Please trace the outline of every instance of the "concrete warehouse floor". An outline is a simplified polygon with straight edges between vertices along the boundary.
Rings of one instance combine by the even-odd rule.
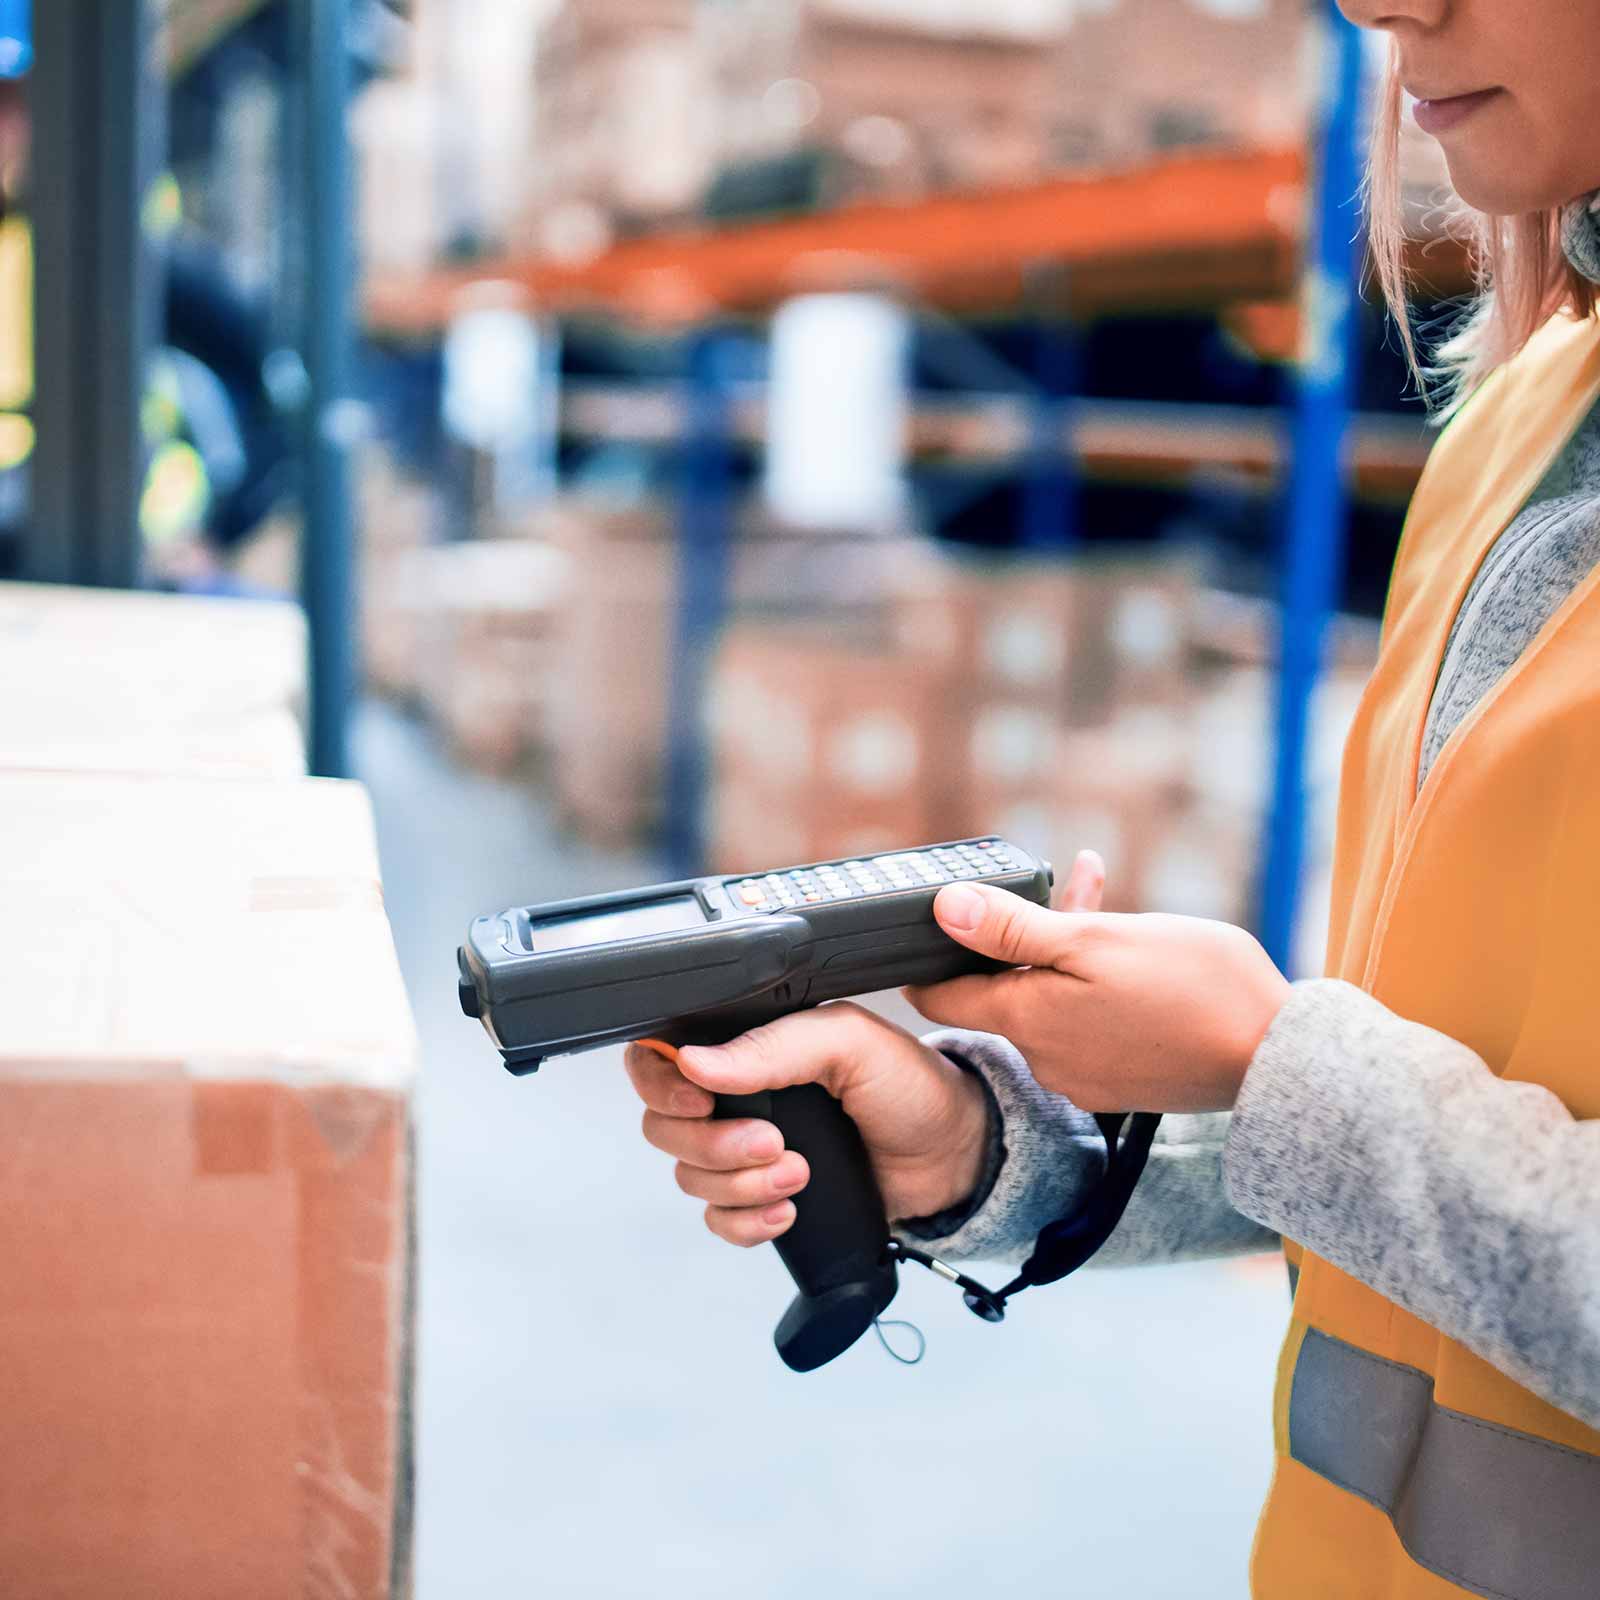
[[[455,771],[426,731],[387,707],[367,706],[358,721],[356,759],[376,804],[390,912],[422,1039],[418,1593],[421,1600],[504,1600],[510,1596],[799,1600],[816,1596],[958,1600],[1030,1592],[1184,1600],[1237,1600],[1270,1461],[1270,1383],[1288,1300],[1277,1260],[1087,1274],[1023,1297],[1003,1327],[982,1325],[938,1279],[907,1270],[896,1309],[924,1329],[929,1353],[919,1367],[899,1367],[869,1338],[823,1372],[797,1377],[780,1366],[768,1339],[790,1287],[774,1251],[737,1252],[710,1238],[662,1157],[638,1137],[638,1108],[613,1050],[553,1062],[533,1078],[514,1080],[455,999],[454,949],[471,916],[512,903],[629,885],[662,875],[649,861],[597,854],[561,839],[528,789]]]

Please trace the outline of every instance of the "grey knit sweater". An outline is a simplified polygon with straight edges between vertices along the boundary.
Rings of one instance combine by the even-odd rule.
[[[1600,1425],[1600,1121],[1580,1122],[1547,1089],[1498,1079],[1472,1050],[1441,1033],[1401,1018],[1349,982],[1316,978],[1298,982],[1254,1054],[1233,1114],[1166,1117],[1145,1176],[1120,1228],[1096,1260],[1103,1265],[1175,1260],[1259,1250],[1288,1235],[1456,1339],[1537,1393],[1591,1424]],[[1453,624],[1425,725],[1419,784],[1452,731],[1513,662],[1600,556],[1600,413],[1597,406],[1488,554]],[[942,1030],[928,1040],[979,1074],[991,1092],[991,1156],[979,1190],[964,1206],[899,1229],[941,1257],[1021,1260],[1044,1224],[1067,1211],[1103,1168],[1103,1148],[1091,1117],[1037,1085],[1019,1052],[998,1036]],[[1600,282],[1600,229],[1588,207],[1568,214],[1567,256]]]

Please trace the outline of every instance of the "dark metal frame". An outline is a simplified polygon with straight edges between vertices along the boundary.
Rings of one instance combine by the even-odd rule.
[[[309,386],[302,418],[303,507],[301,591],[309,628],[310,724],[309,765],[317,776],[343,776],[348,773],[347,726],[356,673],[354,556],[349,499],[349,456],[364,427],[364,412],[351,396],[351,322],[352,312],[351,185],[347,122],[350,82],[348,38],[349,0],[293,0],[295,77],[300,87],[290,100],[297,126],[288,140],[295,166],[293,190],[303,204],[295,254],[298,269],[297,332]]]
[[[154,82],[152,13],[143,0],[50,0],[34,9],[34,61],[30,85],[32,206],[35,259],[34,312],[37,438],[31,477],[31,515],[19,570],[30,579],[107,586],[134,586],[141,572],[140,500],[146,461],[139,413],[149,354],[158,328],[159,270],[142,218],[164,141],[164,99]]]

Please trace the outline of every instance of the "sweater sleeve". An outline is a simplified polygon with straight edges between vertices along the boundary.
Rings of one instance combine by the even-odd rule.
[[[1471,1048],[1431,1028],[1402,1019],[1354,985],[1332,978],[1299,981],[1253,1055],[1228,1132],[1223,1163],[1227,1191],[1240,1212],[1288,1235],[1461,1343],[1555,1405],[1593,1425],[1600,1425],[1600,1120],[1576,1121],[1556,1096],[1538,1085],[1500,1080]]]
[[[897,1234],[947,1260],[988,1259],[1020,1263],[1031,1253],[1039,1230],[1074,1208],[1105,1170],[1104,1145],[1092,1115],[1039,1086],[1016,1047],[997,1035],[941,1029],[924,1040],[982,1079],[991,1097],[990,1151],[982,1182],[967,1202],[935,1217],[899,1221]],[[1223,1193],[1221,1167],[1226,1115],[1165,1117],[1142,1179],[1117,1231],[1094,1259],[1096,1265],[1134,1264],[1243,1253],[1274,1247],[1277,1235],[1238,1214]]]

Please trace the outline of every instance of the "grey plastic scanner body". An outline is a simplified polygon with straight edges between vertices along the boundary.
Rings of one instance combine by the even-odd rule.
[[[708,877],[511,910],[475,919],[457,956],[462,1010],[481,1021],[513,1074],[532,1073],[545,1058],[649,1037],[670,1045],[717,1044],[802,1008],[898,986],[1002,969],[949,939],[932,918],[932,900],[944,881],[980,879],[1047,905],[1052,881],[1049,865],[1002,841],[985,839],[751,877]],[[775,1243],[800,1291],[775,1334],[780,1356],[797,1371],[820,1366],[857,1340],[895,1296],[887,1217],[859,1134],[836,1100],[816,1084],[739,1097],[719,1096],[715,1114],[772,1120],[811,1166],[811,1180],[796,1198],[797,1220]],[[596,927],[621,936],[584,942]],[[751,901],[753,884],[775,886]]]

